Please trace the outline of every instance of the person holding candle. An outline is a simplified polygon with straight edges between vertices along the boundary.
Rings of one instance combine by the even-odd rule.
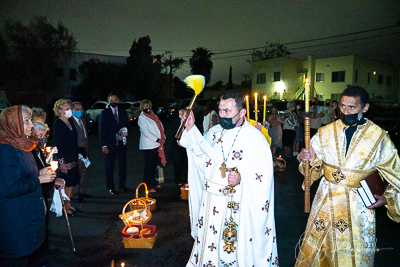
[[[32,151],[33,156],[35,160],[36,165],[39,170],[46,169],[50,170],[46,174],[50,175],[51,179],[43,179],[39,176],[40,181],[42,190],[42,195],[46,204],[46,215],[45,219],[46,223],[46,237],[44,241],[40,247],[38,251],[38,256],[43,255],[47,255],[55,253],[59,250],[59,248],[51,249],[49,246],[48,235],[49,237],[49,218],[51,202],[52,202],[53,190],[54,186],[60,186],[60,189],[63,189],[65,185],[65,181],[60,178],[56,178],[55,170],[46,163],[46,158],[43,153],[45,147],[47,142],[47,134],[49,130],[48,125],[37,121],[33,122],[35,132],[38,139],[38,144]],[[34,119],[37,118],[33,116]]]
[[[268,132],[271,138],[271,147],[272,155],[275,159],[276,148],[278,147],[281,148],[282,146],[282,126],[281,126],[283,122],[282,119],[278,113],[277,109],[274,105],[271,109],[271,115],[268,116],[267,120],[270,125]]]
[[[3,110],[0,116],[0,216],[0,266],[17,266],[28,267],[32,253],[36,251],[45,239],[45,206],[43,200],[40,182],[45,180],[50,181],[54,179],[54,175],[49,173],[47,169],[39,171],[36,165],[31,151],[36,147],[37,141],[31,120],[32,112],[30,108],[26,106],[13,106]]]
[[[79,169],[77,163],[78,157],[78,153],[77,132],[74,125],[72,117],[71,102],[69,99],[60,99],[56,101],[53,108],[55,115],[60,117],[54,121],[53,128],[53,133],[54,143],[58,150],[58,157],[60,174],[60,178],[62,178],[66,181],[65,187],[65,191],[68,197],[71,199],[72,195],[73,187],[77,185],[80,181]],[[71,205],[69,200],[65,200],[64,204],[67,211],[68,215],[73,216],[75,215],[76,209]]]
[[[297,259],[296,266],[366,266],[370,267],[374,266],[374,256],[376,249],[375,209],[386,205],[388,217],[396,222],[400,223],[400,159],[397,150],[386,131],[363,116],[369,110],[369,96],[366,90],[357,86],[350,86],[343,91],[340,98],[340,119],[319,129],[317,134],[312,137],[308,150],[303,149],[298,157],[300,163],[299,170],[304,174],[306,164],[310,163],[310,173],[311,183],[321,178],[311,209],[303,241]],[[388,183],[383,195],[374,195],[376,203],[367,207],[358,193],[360,181],[376,171]]]

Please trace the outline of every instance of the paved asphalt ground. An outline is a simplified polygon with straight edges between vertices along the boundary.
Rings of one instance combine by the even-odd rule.
[[[71,266],[75,267],[86,266],[110,266],[113,259],[117,267],[123,262],[126,267],[157,267],[166,266],[176,267],[185,266],[190,255],[193,243],[190,233],[189,222],[188,201],[180,199],[180,189],[174,182],[173,171],[173,165],[169,162],[164,169],[165,177],[165,182],[157,192],[150,195],[157,203],[152,219],[149,223],[157,227],[157,239],[152,249],[125,249],[122,240],[121,232],[124,226],[118,216],[127,202],[135,197],[135,187],[142,182],[144,163],[143,157],[138,147],[140,133],[137,124],[130,129],[128,141],[128,180],[127,185],[130,191],[126,193],[121,192],[117,195],[109,195],[106,189],[105,176],[105,170],[98,137],[95,133],[90,135],[90,148],[89,157],[92,163],[89,185],[91,197],[83,203],[72,202],[74,206],[79,209],[76,217],[69,218],[75,245],[77,251],[73,253],[66,223],[65,216],[56,218],[53,212],[50,218],[50,247],[59,247],[60,251],[55,254],[47,256],[48,266],[57,267]],[[308,214],[304,213],[304,196],[301,187],[302,177],[297,169],[298,165],[296,161],[289,160],[285,172],[275,172],[275,214],[279,259],[279,267],[294,266],[296,254],[300,244],[299,239],[305,229]],[[390,250],[381,250],[376,253],[375,266],[382,267],[400,267],[400,224],[395,223],[387,217],[385,207],[377,210],[377,245],[379,249],[386,248],[394,248]],[[166,150],[168,152],[176,130],[171,128],[171,122],[164,122],[167,137]],[[312,197],[317,187],[316,183],[311,189]],[[167,160],[173,158],[173,153],[167,153]],[[141,191],[138,196],[143,196],[145,192]]]

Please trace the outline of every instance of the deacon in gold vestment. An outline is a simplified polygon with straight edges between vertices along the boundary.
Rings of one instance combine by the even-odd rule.
[[[296,266],[317,266],[354,267],[374,266],[375,240],[375,208],[386,205],[388,216],[396,222],[400,222],[400,162],[397,150],[390,139],[387,133],[371,121],[363,118],[362,114],[368,110],[369,95],[363,88],[354,86],[348,88],[342,93],[340,107],[342,115],[341,119],[319,129],[318,133],[311,139],[310,149],[302,151],[298,158],[302,161],[299,167],[300,171],[304,174],[304,162],[308,160],[311,165],[311,183],[320,178],[322,179],[314,199],[303,240],[297,259]],[[375,196],[377,202],[369,208],[365,206],[357,191],[361,180],[376,170],[387,181],[388,185],[383,196]]]

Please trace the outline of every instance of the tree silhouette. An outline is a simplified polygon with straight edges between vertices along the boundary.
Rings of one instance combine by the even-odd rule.
[[[253,50],[250,54],[251,58],[247,60],[248,63],[255,62],[268,59],[283,57],[290,57],[290,53],[286,47],[278,43],[269,43],[267,42],[265,47],[261,50]]]
[[[213,63],[211,60],[213,53],[206,48],[202,47],[199,47],[194,50],[192,50],[193,55],[192,56],[189,61],[189,62],[191,69],[192,74],[199,74],[205,76],[206,82],[207,85],[210,82],[211,78],[211,74],[213,67]]]
[[[45,16],[36,16],[28,25],[24,25],[21,21],[16,21],[10,20],[6,21],[4,28],[4,38],[7,43],[8,53],[6,67],[3,73],[3,77],[10,93],[18,92],[25,96],[19,100],[27,104],[34,101],[46,101],[46,92],[54,88],[56,76],[55,72],[56,64],[59,60],[68,60],[77,49],[77,43],[74,37],[64,25],[59,21],[56,27],[52,25]],[[41,97],[34,98],[39,93]]]

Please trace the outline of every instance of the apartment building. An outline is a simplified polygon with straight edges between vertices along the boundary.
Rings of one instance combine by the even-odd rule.
[[[304,84],[305,78],[310,78],[310,95],[318,97],[319,100],[330,99],[338,100],[340,94],[347,85],[356,85],[365,88],[369,93],[372,99],[377,99],[388,102],[399,102],[399,76],[400,68],[395,66],[371,60],[355,55],[315,59],[311,54],[306,61],[292,58],[275,58],[252,63],[252,93],[256,92],[260,95],[267,95],[267,99],[279,99],[283,100],[300,99],[304,99]]]

